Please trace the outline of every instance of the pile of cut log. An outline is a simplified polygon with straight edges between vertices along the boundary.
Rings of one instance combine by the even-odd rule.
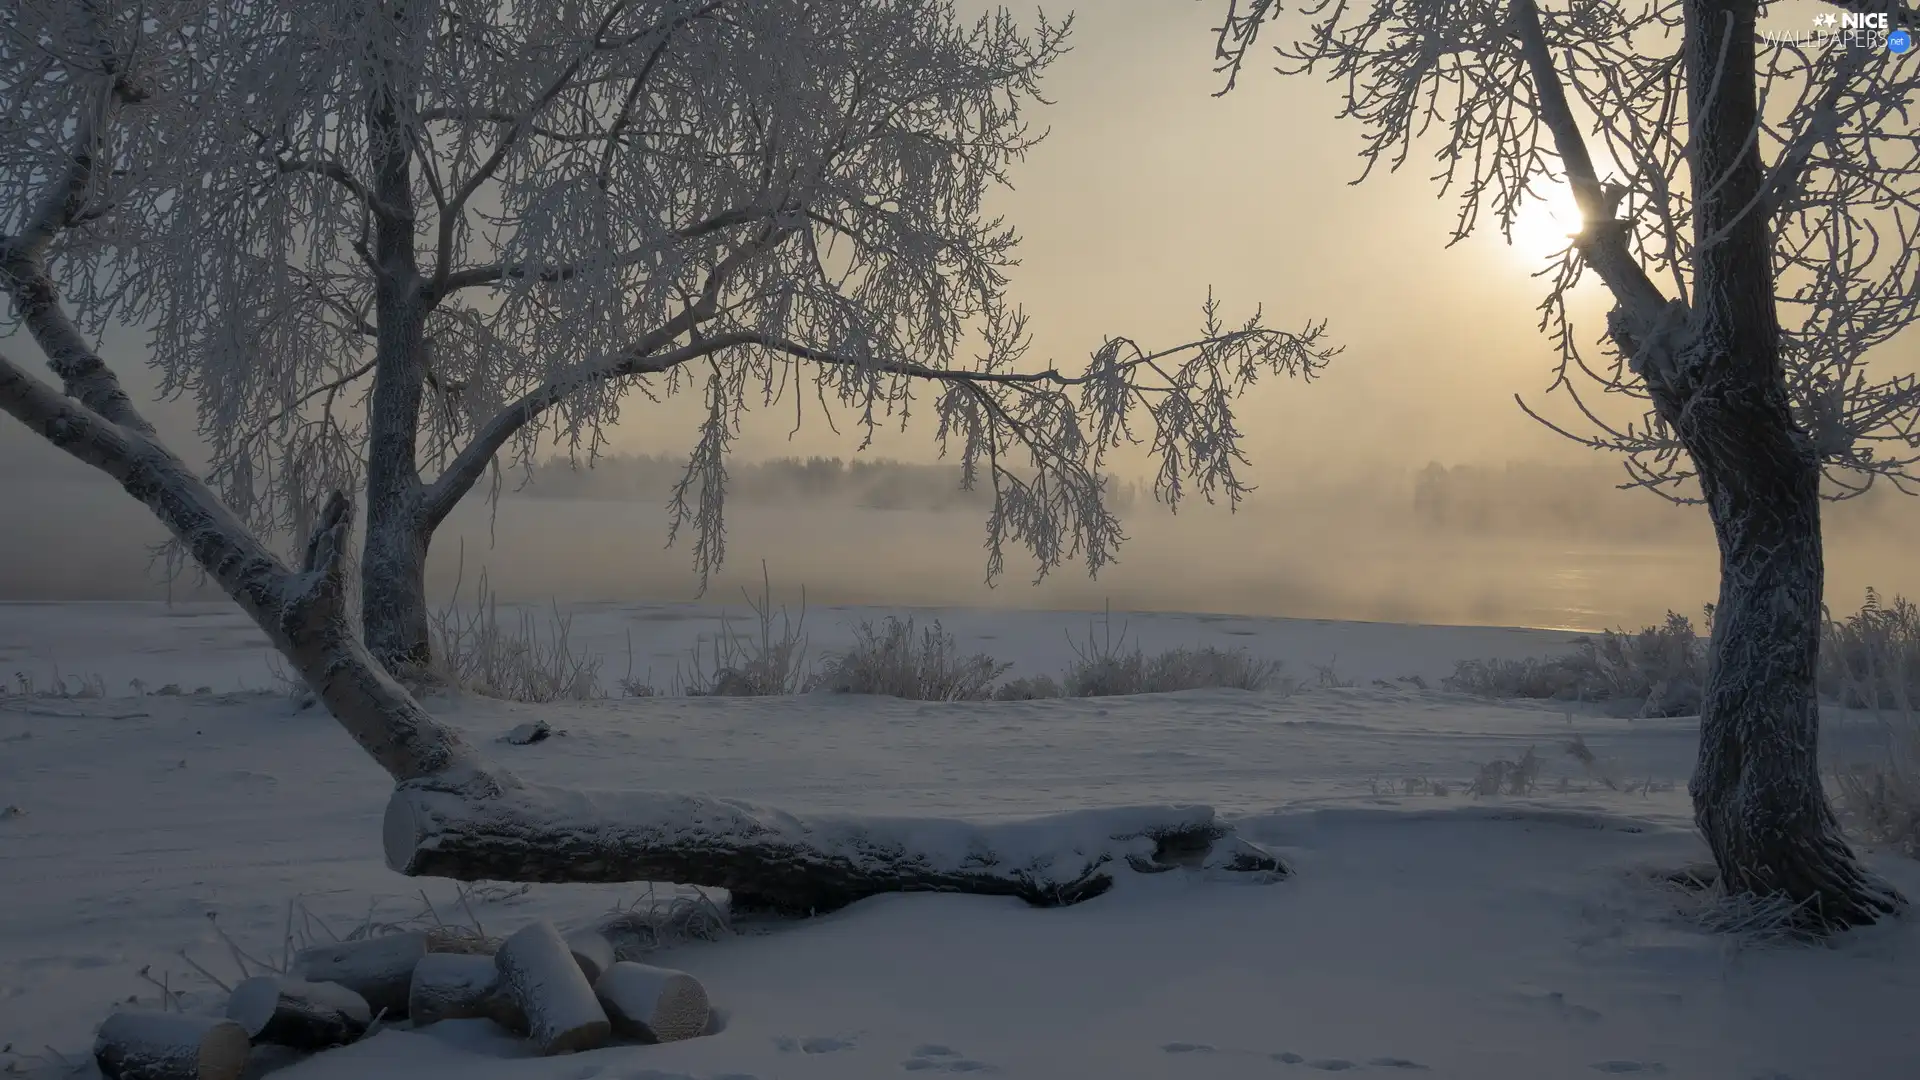
[[[533,922],[501,941],[455,930],[406,932],[320,946],[298,952],[286,974],[258,975],[232,988],[224,1017],[132,1009],[113,1014],[100,1026],[93,1053],[106,1080],[238,1080],[254,1046],[264,1043],[310,1052],[352,1043],[380,1025],[406,1020],[415,1028],[450,1019],[485,1018],[526,1038],[543,1055],[589,1050],[616,1040],[651,1043],[691,1038],[707,1032],[711,1013],[705,987],[687,973],[622,959],[622,923],[616,919],[563,936],[550,922]]]

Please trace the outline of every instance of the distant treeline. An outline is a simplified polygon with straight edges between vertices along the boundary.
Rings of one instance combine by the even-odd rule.
[[[816,456],[728,463],[727,498],[755,504],[838,502],[871,509],[896,510],[986,510],[993,497],[983,478],[974,491],[960,489],[961,472],[955,464],[921,464],[883,458],[846,460]],[[515,493],[527,497],[655,502],[665,502],[684,473],[685,461],[663,455],[618,455],[604,455],[590,466],[573,464],[563,458],[537,463]],[[1115,509],[1126,509],[1139,497],[1138,484],[1110,478]]]
[[[1411,509],[1418,520],[1428,527],[1472,533],[1566,535],[1615,540],[1664,540],[1704,527],[1705,511],[1701,506],[1678,505],[1647,490],[1619,488],[1626,476],[1617,465],[1565,466],[1528,463],[1447,466],[1436,462],[1414,472]],[[1920,522],[1920,498],[1901,494],[1889,484],[1880,482],[1864,495],[1824,505],[1823,520],[1829,532],[1861,532],[1912,527]]]
[[[1411,470],[1384,466],[1372,473],[1335,477],[1251,478],[1259,490],[1249,509],[1318,517],[1328,521],[1406,523],[1425,530],[1465,534],[1526,535],[1644,543],[1688,538],[1706,527],[1703,508],[1676,505],[1646,490],[1620,490],[1624,474],[1617,465],[1599,460],[1588,466],[1531,463],[1431,465]],[[961,491],[956,465],[914,463],[884,458],[845,459],[815,456],[729,463],[728,499],[751,505],[833,504],[883,510],[984,511],[992,498],[988,490]],[[537,464],[514,492],[520,497],[665,503],[683,474],[684,460],[664,455],[606,455],[589,467],[554,458]],[[1869,495],[1825,506],[1825,524],[1832,534],[1912,529],[1920,523],[1920,501],[1879,483]],[[1152,500],[1144,480],[1110,477],[1113,508],[1123,513]]]

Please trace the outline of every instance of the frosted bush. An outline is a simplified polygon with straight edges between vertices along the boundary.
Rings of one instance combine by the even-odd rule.
[[[855,643],[851,648],[830,658],[822,674],[820,685],[835,692],[883,695],[912,700],[954,701],[982,700],[992,696],[992,682],[1012,666],[982,653],[962,657],[955,636],[945,631],[938,619],[917,634],[914,619],[888,617],[880,628],[864,620],[855,629]]]

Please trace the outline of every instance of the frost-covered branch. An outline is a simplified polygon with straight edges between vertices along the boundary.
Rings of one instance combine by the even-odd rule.
[[[1670,421],[1658,408],[1636,358],[1674,350],[1684,337],[1697,263],[1752,214],[1771,220],[1784,371],[1794,410],[1823,456],[1828,498],[1856,494],[1880,480],[1920,490],[1920,395],[1907,377],[1862,377],[1869,354],[1917,316],[1913,247],[1920,239],[1920,149],[1906,116],[1920,89],[1920,73],[1901,57],[1866,50],[1755,40],[1759,120],[1739,134],[1765,164],[1764,181],[1715,227],[1696,235],[1698,204],[1724,191],[1725,175],[1695,184],[1689,174],[1688,109],[1710,108],[1733,41],[1721,16],[1686,32],[1687,0],[1599,0],[1562,6],[1504,0],[1404,0],[1361,8],[1318,0],[1292,12],[1272,0],[1230,0],[1216,35],[1216,65],[1230,86],[1264,33],[1285,35],[1275,49],[1283,71],[1317,73],[1336,83],[1364,136],[1365,169],[1403,164],[1419,140],[1431,146],[1443,189],[1459,196],[1456,240],[1477,228],[1486,212],[1504,232],[1529,202],[1567,183],[1587,220],[1576,242],[1547,272],[1540,319],[1559,354],[1549,391],[1572,411],[1550,427],[1624,456],[1629,483],[1685,499],[1693,473]],[[1604,327],[1575,327],[1568,300],[1592,270],[1622,305]],[[1713,54],[1698,87],[1690,87],[1681,62],[1684,33],[1709,34]],[[1891,14],[1896,26],[1912,17],[1911,6],[1863,0],[1835,6]],[[1618,243],[1594,248],[1592,206]]]
[[[91,107],[77,119],[67,162],[33,203],[16,233],[0,236],[0,278],[17,314],[42,349],[67,391],[102,416],[133,431],[149,432],[153,430],[61,306],[58,290],[46,267],[47,253],[63,232],[87,220],[89,199],[98,198],[99,170],[112,113],[124,99],[115,64],[103,64],[95,76]]]

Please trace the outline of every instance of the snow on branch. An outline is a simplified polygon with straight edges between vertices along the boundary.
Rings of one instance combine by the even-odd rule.
[[[1418,143],[1433,153],[1435,179],[1458,200],[1455,241],[1482,227],[1486,213],[1507,237],[1522,209],[1566,183],[1584,215],[1582,230],[1543,275],[1541,323],[1559,354],[1549,389],[1571,408],[1571,419],[1552,419],[1525,405],[1558,432],[1625,456],[1629,483],[1681,498],[1693,470],[1670,424],[1653,402],[1646,359],[1685,352],[1697,265],[1753,215],[1770,216],[1784,371],[1796,416],[1826,464],[1828,497],[1854,495],[1880,480],[1920,490],[1920,389],[1908,375],[1875,377],[1864,371],[1869,358],[1920,315],[1920,296],[1911,287],[1920,240],[1920,151],[1906,118],[1920,87],[1920,73],[1900,57],[1864,49],[1810,47],[1788,35],[1742,43],[1720,35],[1718,73],[1732,48],[1753,46],[1761,116],[1748,137],[1766,165],[1763,182],[1740,206],[1719,207],[1727,176],[1696,178],[1689,172],[1688,93],[1714,93],[1687,85],[1682,57],[1686,6],[1674,0],[1637,4],[1608,0],[1548,5],[1529,0],[1403,0],[1363,6],[1316,2],[1291,12],[1272,0],[1226,0],[1226,17],[1216,31],[1216,64],[1229,90],[1263,35],[1279,37],[1274,52],[1283,73],[1317,73],[1335,84],[1363,134],[1363,171],[1406,164]],[[1604,327],[1575,327],[1570,299],[1592,270],[1619,305]],[[1844,10],[1889,13],[1896,25],[1911,25],[1914,8],[1881,0],[1841,0]],[[1713,228],[1696,229],[1702,200],[1714,204]]]

